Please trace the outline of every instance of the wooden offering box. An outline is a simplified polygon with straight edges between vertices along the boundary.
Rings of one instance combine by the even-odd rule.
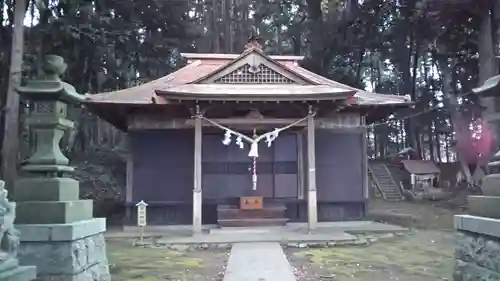
[[[245,210],[252,210],[263,209],[263,197],[256,197],[253,196],[249,197],[240,197],[240,209]]]

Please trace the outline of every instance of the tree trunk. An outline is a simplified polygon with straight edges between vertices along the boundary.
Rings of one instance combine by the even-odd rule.
[[[453,75],[452,70],[454,66],[454,63],[452,63],[452,67],[449,66],[446,56],[442,55],[446,53],[445,51],[445,47],[441,46],[438,50],[440,51],[439,58],[437,58],[437,62],[442,75],[443,91],[443,103],[446,108],[451,112],[451,123],[457,133],[458,131],[456,126],[461,126],[458,123],[461,118],[459,111],[459,106],[457,98],[454,94]],[[461,166],[465,176],[467,182],[470,186],[474,186],[474,181],[468,164],[461,154],[457,148],[456,154]]]
[[[321,8],[321,0],[306,0],[307,4],[307,18],[306,22],[307,38],[307,47],[308,62],[306,62],[307,68],[313,72],[320,74],[323,74],[324,70],[324,62],[322,58],[323,48],[323,32],[322,28],[323,24],[323,16]]]
[[[435,159],[439,162],[442,162],[442,154],[441,139],[441,135],[437,129],[436,128],[435,133],[436,148],[437,159]]]
[[[430,125],[427,131],[429,149],[429,160],[434,161],[435,159],[435,145],[433,135],[433,127],[434,121],[432,121],[431,120]]]
[[[417,98],[416,92],[417,86],[416,88],[417,80],[417,75],[419,62],[420,52],[420,45],[418,40],[415,40],[415,47],[413,59],[413,65],[412,69],[413,73],[412,82],[412,87],[411,96],[414,102]],[[413,119],[414,124],[409,124],[410,129],[414,130],[413,134],[414,148],[416,151],[417,156],[422,154],[422,145],[420,141],[419,134],[420,136],[420,128],[414,123],[418,123],[418,118],[413,118],[414,120]]]
[[[400,76],[399,83],[399,94],[410,95],[413,101],[416,99],[413,89],[413,80],[410,71],[412,67],[411,63],[411,59],[415,42],[415,37],[412,31],[411,18],[413,11],[412,5],[408,5],[401,8],[402,19],[398,21],[396,28],[398,35],[395,42],[395,48],[396,66],[397,72]],[[405,121],[406,145],[415,149],[417,149],[417,143],[416,138],[417,136],[415,122],[412,118],[407,118]]]
[[[224,53],[233,53],[232,46],[233,37],[233,33],[234,19],[231,18],[233,7],[233,5],[232,0],[224,0],[223,3],[223,18],[222,22],[226,23],[225,24],[224,34],[223,38],[224,46]]]
[[[446,142],[445,143],[446,161],[446,162],[450,162],[450,137],[449,133],[446,133],[445,138]]]
[[[14,26],[11,49],[10,72],[10,79],[6,99],[4,121],[4,133],[2,143],[2,176],[8,190],[12,191],[14,181],[17,175],[17,170],[19,146],[19,116],[20,100],[16,89],[20,84],[22,73],[23,52],[24,38],[24,24],[23,24],[27,2],[26,0],[16,0],[14,15]]]

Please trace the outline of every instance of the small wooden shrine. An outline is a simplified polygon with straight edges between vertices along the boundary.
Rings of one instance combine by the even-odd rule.
[[[89,96],[86,103],[91,110],[128,134],[130,150],[127,166],[126,201],[130,222],[134,222],[132,209],[135,204],[144,199],[148,204],[148,224],[193,224],[194,233],[201,232],[202,223],[218,223],[223,226],[275,225],[293,221],[308,221],[311,229],[320,221],[352,220],[363,217],[368,196],[367,183],[366,124],[379,120],[399,108],[412,105],[408,97],[376,94],[353,88],[325,78],[300,67],[301,56],[268,56],[255,39],[251,39],[242,54],[182,54],[188,65],[164,77],[132,88]]]

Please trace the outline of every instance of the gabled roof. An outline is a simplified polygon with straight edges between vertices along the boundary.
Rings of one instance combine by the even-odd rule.
[[[292,82],[304,85],[318,85],[315,82],[289,69],[286,65],[279,62],[279,61],[268,56],[258,47],[251,47],[244,51],[241,55],[225,64],[215,71],[204,76],[192,82],[193,83],[213,83],[218,79],[236,70],[238,70],[247,65],[257,67],[261,66],[266,68],[267,71],[272,71],[281,76],[287,78]]]
[[[127,104],[134,105],[157,104],[167,104],[170,99],[181,100],[207,99],[214,100],[301,100],[326,100],[349,99],[350,103],[362,106],[379,105],[408,105],[412,103],[409,98],[401,96],[374,94],[333,81],[302,68],[297,64],[303,57],[295,56],[268,56],[263,52],[258,44],[250,42],[245,50],[241,55],[221,54],[181,54],[189,60],[187,65],[166,76],[138,86],[113,92],[92,95],[88,97],[86,103]]]
[[[404,167],[409,173],[417,175],[419,175],[440,174],[441,172],[435,162],[427,160],[403,160],[401,161]]]

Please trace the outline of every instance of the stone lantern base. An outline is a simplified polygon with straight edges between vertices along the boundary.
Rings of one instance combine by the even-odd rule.
[[[470,215],[494,218],[500,219],[500,196],[467,196],[467,202]]]
[[[454,219],[454,223],[457,234],[455,256],[455,268],[453,278],[456,281],[466,281],[487,280],[496,281],[500,280],[500,219],[489,218],[469,215],[457,215]]]
[[[468,204],[469,214],[476,216],[479,216],[500,219],[500,174],[491,174],[484,177],[481,185],[481,189],[483,193],[483,196],[468,196],[467,200]]]
[[[93,280],[106,281],[111,280],[106,253],[104,234],[106,227],[106,222],[104,218],[94,218],[89,220],[63,224],[27,224],[15,225],[21,231],[21,245],[19,251],[19,258],[22,264],[31,264],[36,265],[39,273],[37,280],[44,281],[89,281]]]

